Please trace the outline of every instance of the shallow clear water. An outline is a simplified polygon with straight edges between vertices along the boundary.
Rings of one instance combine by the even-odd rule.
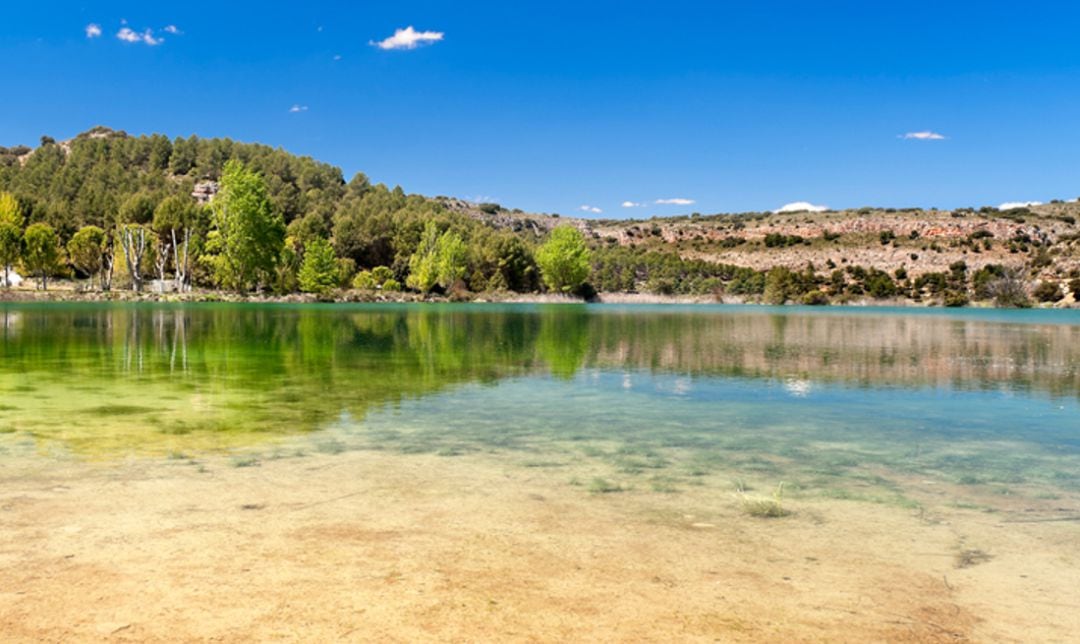
[[[563,469],[567,483],[669,494],[694,486],[768,490],[781,483],[794,496],[856,499],[915,506],[909,487],[929,482],[948,485],[953,503],[967,507],[993,506],[997,497],[1044,499],[1080,489],[1080,312],[732,307],[473,305],[367,306],[0,304],[0,458],[110,460],[133,456],[194,459],[212,453],[234,454],[236,462],[363,449],[458,456],[496,452],[525,467]]]

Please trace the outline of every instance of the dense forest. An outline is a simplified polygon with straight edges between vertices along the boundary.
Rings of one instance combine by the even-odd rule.
[[[1033,300],[1055,302],[1080,295],[1080,274],[1063,268],[1054,280],[1032,279],[1036,271],[1053,262],[1051,240],[1046,234],[1010,239],[1014,255],[1021,248],[1032,257],[1026,264],[951,261],[941,270],[890,269],[833,261],[718,261],[714,253],[789,253],[805,246],[837,244],[841,235],[826,230],[816,238],[770,232],[757,241],[733,233],[762,217],[729,216],[643,222],[592,222],[511,213],[492,203],[462,209],[456,200],[407,194],[400,188],[371,183],[362,172],[346,181],[339,168],[264,145],[195,137],[137,136],[99,126],[66,142],[43,136],[39,147],[0,148],[0,263],[5,271],[17,269],[44,290],[54,278],[73,279],[80,289],[188,290],[198,288],[282,294],[300,291],[328,295],[340,290],[437,292],[457,297],[480,292],[559,292],[589,296],[598,291],[731,297],[753,301],[818,304],[862,298],[924,300],[955,306],[988,299],[1000,305],[1025,306]],[[991,250],[993,233],[978,229],[964,241],[963,253]],[[916,242],[917,230],[899,239],[891,229],[878,235],[882,247]]]

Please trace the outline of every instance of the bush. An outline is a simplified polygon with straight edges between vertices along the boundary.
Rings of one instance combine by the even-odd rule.
[[[943,301],[945,307],[963,307],[969,305],[969,298],[965,292],[956,290],[950,290],[946,292]]]
[[[370,272],[371,276],[377,284],[384,284],[388,281],[394,279],[394,275],[392,270],[385,266],[375,266]]]
[[[1004,276],[990,283],[986,289],[994,300],[996,306],[1008,308],[1027,308],[1031,306],[1022,280],[1015,273],[1007,272]]]
[[[336,260],[338,279],[338,286],[345,288],[348,286],[356,273],[356,262],[351,258],[340,258]]]
[[[375,289],[377,284],[371,271],[364,270],[357,273],[352,283],[352,288],[360,290],[371,290]]]
[[[1039,302],[1050,303],[1057,302],[1065,298],[1058,283],[1047,281],[1043,281],[1033,290],[1033,295]]]
[[[318,237],[307,245],[299,274],[299,281],[301,289],[305,292],[321,294],[325,294],[337,286],[339,277],[339,269],[333,249],[329,242]]]
[[[1072,293],[1075,301],[1080,301],[1080,278],[1073,278],[1068,284],[1068,288]]]
[[[569,293],[581,286],[589,276],[590,268],[590,251],[586,245],[584,237],[578,229],[569,225],[555,227],[551,232],[549,238],[536,252],[536,262],[540,268],[542,277],[546,285],[553,291]]]
[[[828,297],[822,292],[816,289],[806,293],[802,298],[802,304],[816,306],[829,304]]]
[[[401,284],[395,279],[391,278],[382,283],[382,290],[388,292],[398,292],[402,290]]]

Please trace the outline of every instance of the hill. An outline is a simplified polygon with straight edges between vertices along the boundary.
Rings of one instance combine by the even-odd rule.
[[[220,286],[209,263],[198,261],[215,229],[207,204],[215,197],[227,161],[236,160],[262,175],[272,209],[287,228],[287,246],[272,278],[264,277],[257,286],[281,292],[298,290],[297,275],[308,244],[321,239],[331,242],[342,286],[352,285],[355,272],[387,267],[379,275],[405,285],[428,221],[464,242],[455,291],[536,291],[543,288],[534,252],[554,227],[567,224],[583,232],[591,248],[591,269],[585,291],[691,295],[755,301],[825,303],[877,298],[957,305],[989,299],[1002,305],[1023,304],[1029,299],[1072,304],[1080,287],[1080,202],[1059,202],[1002,210],[987,207],[944,210],[865,208],[841,211],[694,215],[644,220],[591,220],[532,213],[448,197],[409,196],[402,189],[372,184],[361,172],[347,182],[339,168],[264,145],[195,137],[135,136],[99,126],[64,142],[42,137],[39,147],[0,148],[0,190],[14,195],[26,224],[45,222],[55,229],[63,246],[85,225],[112,231],[126,224],[144,225],[166,255],[157,272],[162,280],[177,269],[167,252],[168,236],[155,229],[155,215],[167,201],[196,212],[191,249],[196,258],[189,279],[197,286]],[[86,277],[66,257],[53,271],[57,276]],[[360,288],[382,285],[361,279]]]

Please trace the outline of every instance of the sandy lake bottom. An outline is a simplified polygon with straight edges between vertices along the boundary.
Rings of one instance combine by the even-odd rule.
[[[228,459],[133,461],[107,465],[79,463],[5,468],[0,479],[0,627],[6,641],[139,640],[445,640],[951,641],[1070,641],[1080,627],[1076,588],[1080,573],[1076,522],[1060,521],[1060,507],[1080,507],[1075,496],[1014,507],[1006,498],[994,512],[942,506],[950,491],[912,480],[910,492],[922,502],[918,510],[849,500],[788,500],[783,518],[763,518],[746,515],[740,492],[718,493],[711,484],[670,493],[631,489],[606,493],[567,483],[568,468],[536,468],[501,456],[444,456],[347,452],[281,458],[239,467]]]

